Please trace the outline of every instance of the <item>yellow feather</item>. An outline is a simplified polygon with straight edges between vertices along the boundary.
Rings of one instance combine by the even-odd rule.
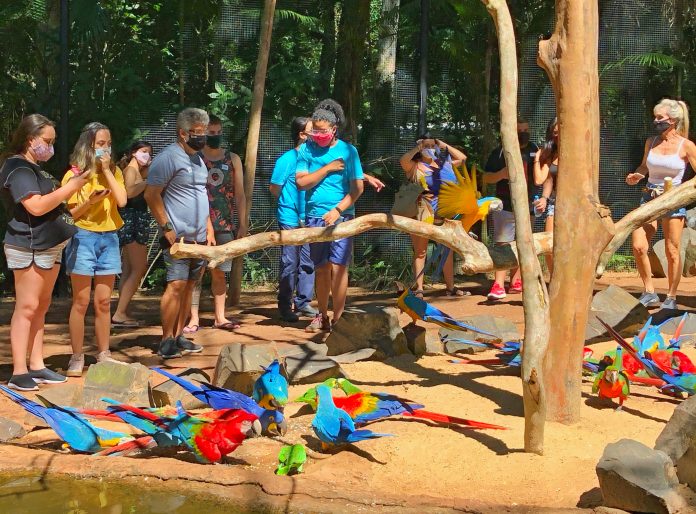
[[[457,182],[443,182],[438,197],[438,208],[437,215],[443,218],[452,218],[457,215],[465,216],[474,214],[478,212],[477,200],[480,196],[476,188],[475,168],[472,180],[465,166],[462,162],[461,168],[453,167]]]

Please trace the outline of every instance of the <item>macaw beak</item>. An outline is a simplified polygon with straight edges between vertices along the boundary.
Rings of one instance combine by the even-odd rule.
[[[247,437],[256,437],[261,436],[263,430],[262,427],[261,422],[257,419],[251,423],[249,431],[246,433]]]
[[[501,211],[503,208],[503,203],[500,199],[496,198],[495,199],[490,201],[489,210],[490,211]]]
[[[285,402],[281,403],[276,397],[273,397],[269,399],[269,404],[272,410],[277,410],[282,412],[284,407],[285,403],[287,403],[287,398]]]
[[[287,423],[285,419],[284,419],[279,423],[275,424],[276,430],[278,434],[278,435],[283,436],[287,431]]]

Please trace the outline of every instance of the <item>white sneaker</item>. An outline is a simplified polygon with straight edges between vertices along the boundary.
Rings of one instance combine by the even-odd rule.
[[[67,377],[81,377],[83,372],[84,364],[84,354],[73,354],[70,359],[66,373]]]
[[[106,362],[120,362],[111,357],[111,353],[110,350],[105,350],[107,351],[99,352],[96,357],[97,363]]]

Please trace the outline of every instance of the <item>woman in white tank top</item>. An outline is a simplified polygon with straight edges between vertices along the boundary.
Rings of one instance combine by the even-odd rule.
[[[627,175],[626,183],[634,186],[647,176],[647,183],[641,199],[642,204],[662,194],[666,181],[671,181],[674,186],[681,185],[688,162],[696,170],[696,145],[688,139],[689,120],[687,107],[684,102],[668,99],[664,99],[654,107],[654,126],[658,135],[646,140],[643,160],[640,167],[634,172]],[[685,207],[666,214],[660,218],[665,239],[665,251],[668,268],[666,272],[669,288],[666,299],[661,304],[662,309],[677,309],[676,295],[683,268],[680,257],[680,244],[686,213]],[[650,243],[657,230],[657,220],[644,225],[633,232],[632,238],[633,250],[639,275],[643,281],[645,289],[639,300],[645,307],[656,307],[661,303],[654,289],[651,266],[648,256]]]

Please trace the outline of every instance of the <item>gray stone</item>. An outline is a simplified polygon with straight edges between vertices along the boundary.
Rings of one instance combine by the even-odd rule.
[[[410,324],[403,328],[406,338],[409,351],[416,356],[429,355],[436,355],[445,353],[444,346],[437,333],[417,325]]]
[[[337,378],[346,377],[346,375],[338,362],[328,357],[315,356],[313,357],[306,357],[299,355],[292,355],[285,358],[285,365],[289,381],[294,384],[300,384],[320,382],[330,378]]]
[[[597,319],[600,318],[617,330],[620,334],[626,337],[635,335],[649,317],[648,310],[632,295],[620,287],[612,285],[594,295],[592,302],[586,329],[586,342],[595,342],[606,340],[608,336],[605,329]]]
[[[595,514],[631,514],[625,510],[613,508],[603,506],[599,506],[599,507],[594,508],[592,512]]]
[[[311,341],[300,344],[295,344],[282,346],[278,348],[278,353],[280,357],[285,357],[291,355],[302,355],[325,356],[327,355],[328,349],[327,345],[323,343],[318,343]]]
[[[425,355],[431,356],[444,354],[445,350],[444,346],[438,335],[434,333],[430,332],[426,332],[425,339]]]
[[[71,382],[43,388],[38,394],[53,404],[61,406],[76,407],[83,407],[83,388],[81,384]],[[37,417],[27,412],[24,421],[25,424],[37,427],[46,427],[48,426],[43,419]],[[38,397],[36,402],[41,403],[41,401]],[[103,403],[97,408],[103,408]]]
[[[696,230],[690,227],[685,227],[684,234],[688,233],[688,239],[682,251],[683,272],[683,276],[687,277],[696,276]],[[684,241],[683,237],[682,241]]]
[[[376,353],[376,350],[372,348],[366,348],[357,350],[336,356],[329,357],[334,361],[340,364],[351,364],[359,361],[368,360]]]
[[[152,406],[157,407],[162,407],[168,405],[176,405],[177,401],[180,401],[185,409],[196,409],[208,407],[207,405],[199,400],[173,381],[169,379],[152,388]],[[177,374],[177,375],[195,383],[197,381],[210,382],[210,376],[198,368],[188,368]]]
[[[696,396],[691,396],[676,407],[670,419],[656,440],[655,449],[665,452],[677,467],[677,474],[680,482],[688,484],[692,489],[696,489]]]
[[[85,378],[83,393],[83,401],[86,408],[100,409],[106,407],[100,398],[107,397],[122,402],[137,406],[145,406],[150,405],[149,381],[150,371],[147,367],[137,363],[129,364],[118,362],[106,362],[90,365]]]
[[[682,233],[682,237],[680,245],[680,254],[683,267],[682,272],[682,276],[693,276],[694,264],[696,261],[696,231],[690,228],[685,227]],[[653,276],[657,278],[662,278],[666,277],[667,265],[665,250],[665,240],[663,239],[655,243],[648,255],[650,262]]]
[[[681,332],[681,336],[688,335],[696,335],[696,314],[692,313],[687,313],[685,322]],[[681,320],[682,316],[674,317],[666,321],[660,326],[660,330],[663,334],[672,335],[674,334]]]
[[[520,336],[517,327],[513,322],[506,318],[487,315],[477,315],[459,319],[464,322],[474,327],[493,334],[493,336],[490,336],[467,330],[451,330],[440,327],[439,334],[441,340],[446,337],[483,342],[495,342],[520,341]],[[485,351],[486,347],[474,346],[458,342],[450,341],[444,344],[444,350],[448,353],[465,353],[470,354]]]
[[[399,323],[398,310],[392,307],[376,306],[365,306],[358,308],[354,307],[347,309],[333,328],[331,333],[325,342],[328,348],[328,356],[334,356],[365,348],[373,348],[377,350],[373,356],[377,359],[382,359],[408,353],[406,337]]]
[[[20,424],[8,418],[0,417],[0,442],[5,442],[23,437],[27,432]]]
[[[256,380],[263,372],[262,366],[266,367],[274,360],[279,357],[279,352],[273,344],[253,345],[231,344],[223,347],[218,357],[213,380],[214,385],[237,391],[250,396],[253,391],[253,385]]]
[[[608,445],[596,467],[597,474],[605,506],[635,512],[675,514],[686,507],[686,502],[677,490],[679,485],[675,469],[669,456],[663,452],[649,448],[641,443],[630,439],[624,439]]]

